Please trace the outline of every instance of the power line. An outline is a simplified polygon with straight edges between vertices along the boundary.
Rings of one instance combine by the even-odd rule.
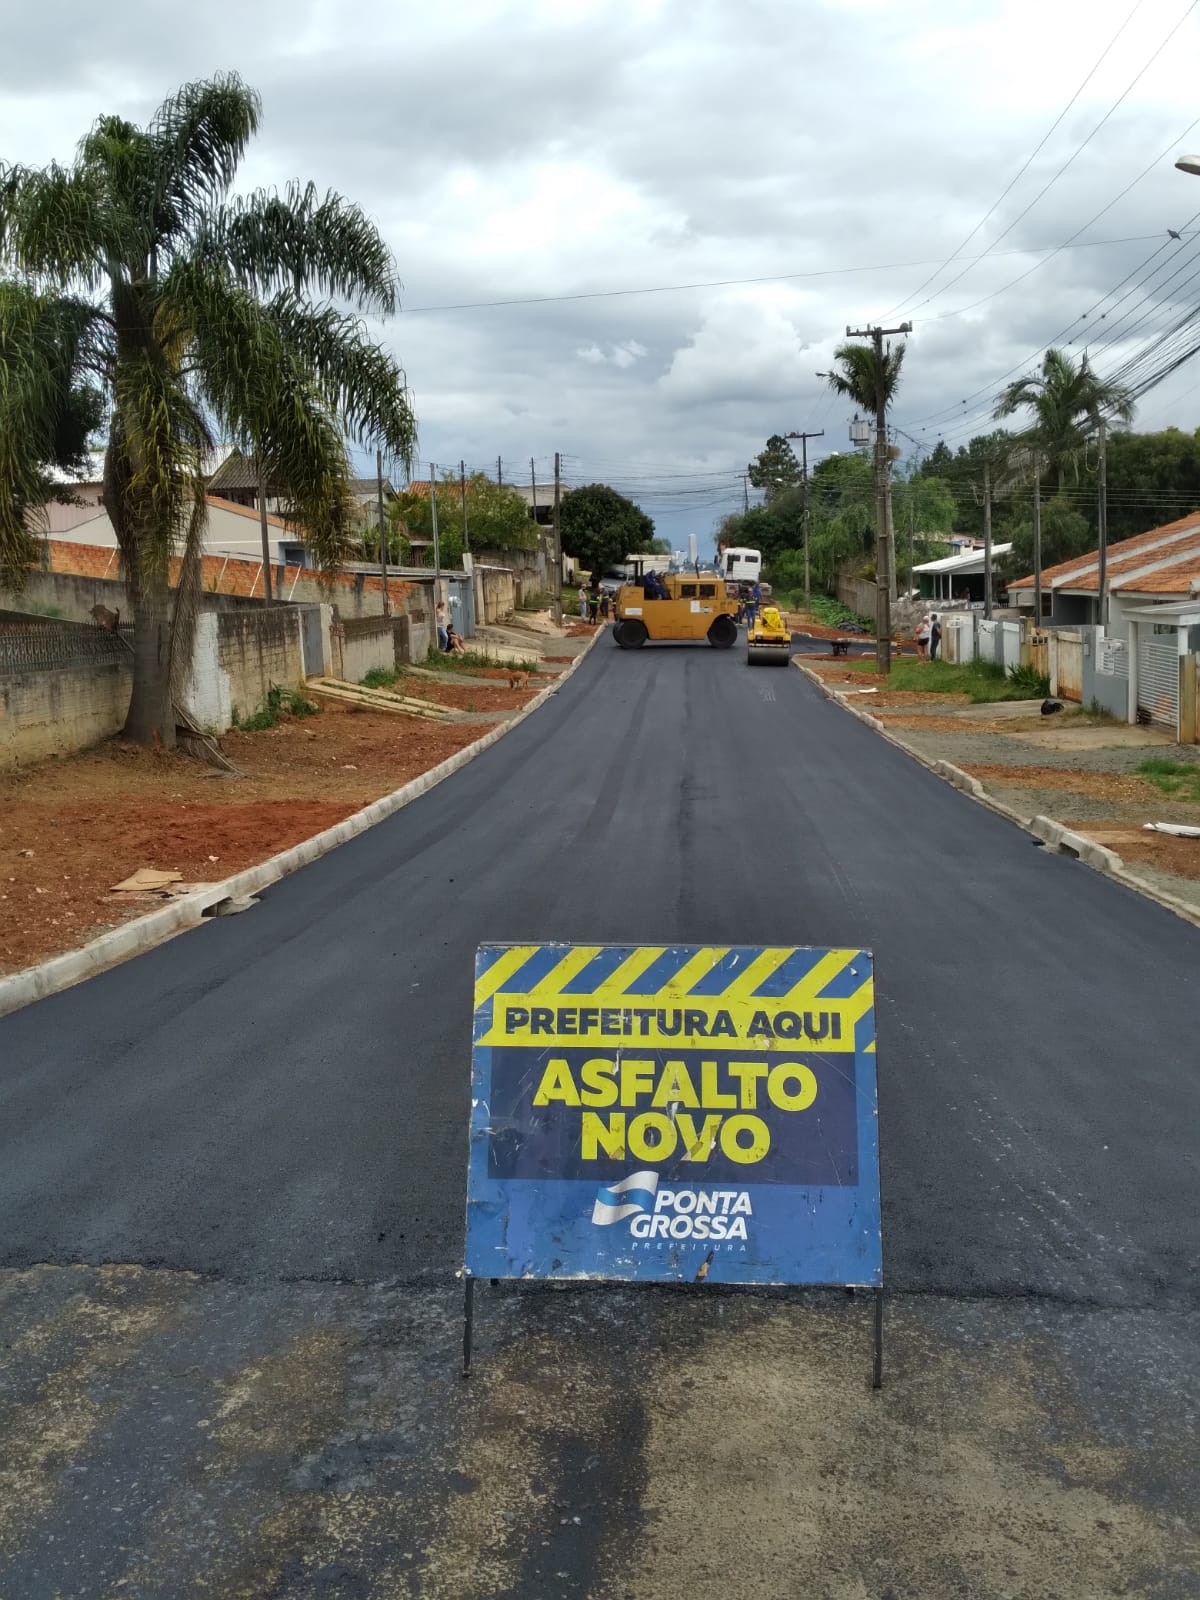
[[[942,407],[915,419],[907,426],[924,429],[928,424],[943,422],[948,427],[964,415],[962,408],[986,395],[994,396],[1000,384],[1025,369],[1041,355],[1064,339],[1078,324],[1086,321],[1135,275],[1143,272],[1170,244],[1169,237],[1160,243],[1157,249],[1131,270],[1112,288],[1036,350],[986,385],[972,392],[955,405]],[[1161,267],[1141,278],[1115,304],[1120,305],[1133,292],[1161,271]],[[1190,239],[1185,238],[1169,256],[1166,265],[1189,246]],[[1200,219],[1200,211],[1196,211],[1179,232],[1186,235],[1187,229]],[[977,407],[976,414],[984,415]]]
[[[1141,80],[1195,9],[1200,0],[1190,0],[1184,12],[1148,60],[1109,109],[1046,184],[1006,227],[993,243],[997,243],[1008,236],[1059,180]],[[914,312],[946,292],[965,277],[976,262],[968,262],[962,271],[914,308]]]
[[[950,256],[912,292],[885,314],[884,321],[894,316],[935,280],[950,263],[959,257],[964,249],[991,217],[1028,169],[1072,108],[1144,1],[1136,0],[1133,6],[1071,98],[1029,156],[1002,192]]]
[[[526,306],[653,294],[677,293],[709,288],[752,285],[900,270],[931,265],[937,257],[922,260],[847,266],[738,278],[575,292],[407,307],[396,314],[400,317],[446,312]],[[1002,259],[1008,256],[1059,252],[1067,245],[1058,245],[985,252],[969,259],[972,264],[982,259]],[[1099,248],[1131,243],[1147,242],[1158,235],[1139,235],[1101,240],[1083,241],[1072,248]]]
[[[966,305],[947,312],[938,313],[934,320],[944,320],[968,313],[993,300],[1024,281],[1035,272],[1039,271],[1065,249],[1073,245],[1080,235],[1092,226],[1164,160],[1170,152],[1183,142],[1200,121],[1198,116],[1177,136],[1121,191],[1095,214],[1061,245],[1009,282]]]

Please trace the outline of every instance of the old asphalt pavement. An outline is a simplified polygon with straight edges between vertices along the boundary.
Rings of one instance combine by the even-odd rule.
[[[972,804],[821,697],[795,670],[746,669],[738,652],[666,647],[625,655],[602,640],[559,696],[462,772],[392,819],[263,894],[261,903],[0,1022],[0,1589],[4,1600],[117,1595],[376,1596],[707,1596],[1190,1595],[1198,1593],[1195,1349],[1200,1204],[1197,931]],[[478,1374],[468,1386],[455,1378],[473,949],[482,940],[864,944],[876,950],[886,1275],[893,1297],[887,1386],[868,1390],[866,1308],[846,1296],[506,1288],[481,1295]]]

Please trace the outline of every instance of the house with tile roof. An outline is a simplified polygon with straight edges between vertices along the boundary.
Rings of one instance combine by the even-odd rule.
[[[1186,742],[1200,740],[1200,710],[1197,705],[1200,658],[1200,511],[1108,547],[1106,565],[1109,602],[1107,627],[1100,630],[1100,567],[1098,550],[1046,569],[1042,575],[1043,625],[1062,630],[1080,629],[1083,703],[1097,700],[1115,715],[1156,723]],[[1008,605],[1032,613],[1035,581],[1030,574],[1008,585]]]
[[[1109,633],[1124,635],[1130,614],[1139,607],[1185,601],[1200,593],[1200,510],[1159,528],[1107,546],[1107,584],[1109,592]],[[1075,626],[1099,623],[1099,551],[1092,551],[1043,571],[1043,622],[1053,626]],[[1033,608],[1034,580],[1032,573],[1008,585],[1009,608]]]

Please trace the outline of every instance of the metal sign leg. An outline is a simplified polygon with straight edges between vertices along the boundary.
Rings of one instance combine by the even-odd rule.
[[[469,1377],[471,1368],[474,1308],[474,1277],[466,1274],[465,1278],[464,1301],[463,1361],[462,1375],[464,1379]]]
[[[879,1287],[874,1290],[874,1350],[872,1387],[877,1391],[882,1385],[883,1347],[883,1288]]]

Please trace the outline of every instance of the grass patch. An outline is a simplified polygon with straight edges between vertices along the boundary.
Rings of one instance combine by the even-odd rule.
[[[534,673],[538,668],[537,659],[527,658],[512,661],[494,659],[480,652],[468,651],[462,654],[443,652],[435,649],[430,652],[426,663],[428,667],[438,670],[448,670],[474,672],[480,669],[501,669],[506,671]]]
[[[318,715],[320,707],[307,699],[297,690],[271,685],[264,706],[249,717],[240,720],[236,707],[233,713],[234,725],[242,732],[265,731],[274,728],[284,716],[300,718]]]
[[[965,694],[975,703],[990,703],[1044,697],[1044,692],[1038,687],[1031,692],[1027,678],[1008,675],[996,664],[977,660],[962,664],[949,663],[939,659],[930,661],[908,658],[893,658],[889,684],[890,689],[935,694]],[[870,673],[876,669],[874,657],[848,658],[845,664],[848,670]]]
[[[1149,757],[1141,762],[1135,770],[1168,797],[1190,803],[1200,804],[1200,763],[1183,762],[1167,757]]]
[[[395,668],[377,667],[369,670],[367,674],[360,680],[361,686],[371,689],[390,689],[398,680],[401,675]]]

